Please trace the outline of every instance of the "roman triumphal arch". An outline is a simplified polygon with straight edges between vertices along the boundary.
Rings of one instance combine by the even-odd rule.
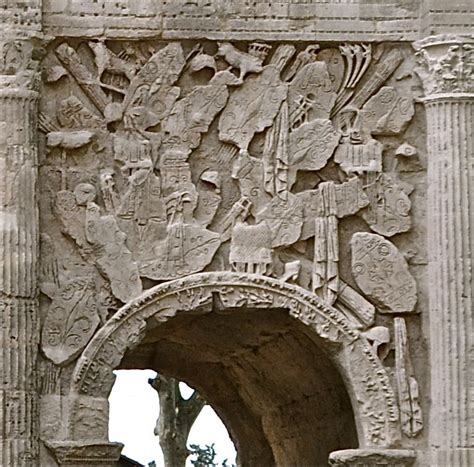
[[[0,466],[116,465],[122,446],[108,440],[108,399],[116,369],[147,368],[184,380],[200,391],[222,417],[238,449],[239,465],[313,465],[468,466],[474,464],[472,428],[472,309],[474,67],[473,8],[470,1],[418,0],[287,0],[278,2],[202,0],[151,1],[7,0],[0,8],[0,308]]]

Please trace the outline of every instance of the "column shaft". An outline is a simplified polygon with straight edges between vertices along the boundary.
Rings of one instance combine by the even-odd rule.
[[[36,465],[38,453],[38,411],[35,370],[39,337],[37,283],[38,239],[38,214],[36,189],[37,177],[37,159],[36,110],[38,94],[34,91],[13,87],[0,90],[0,305],[0,466]]]
[[[428,222],[428,248],[431,256],[429,260],[430,287],[429,292],[430,308],[431,362],[431,401],[430,442],[435,451],[434,465],[453,466],[474,465],[473,451],[465,448],[473,447],[472,430],[473,417],[472,410],[472,396],[474,377],[474,367],[472,341],[473,289],[472,253],[474,246],[474,99],[470,96],[457,95],[444,98],[440,96],[426,101],[428,132]]]

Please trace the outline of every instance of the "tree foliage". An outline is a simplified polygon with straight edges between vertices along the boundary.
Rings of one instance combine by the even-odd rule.
[[[216,453],[214,443],[210,445],[206,445],[203,447],[199,445],[193,444],[190,445],[190,455],[196,457],[190,461],[194,467],[220,467],[215,461]],[[227,464],[227,459],[225,459],[220,466],[225,467],[234,467],[234,466]]]

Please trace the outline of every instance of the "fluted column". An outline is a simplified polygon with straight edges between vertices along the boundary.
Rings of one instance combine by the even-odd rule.
[[[14,40],[1,43],[5,58],[0,75],[0,466],[35,466],[38,461],[38,401],[35,370],[39,337],[37,282],[38,241],[38,213],[36,187],[37,181],[37,107],[38,93],[33,89],[35,80],[29,60],[31,46],[24,41]]]
[[[428,233],[429,268],[431,399],[430,432],[431,466],[452,466],[461,467],[474,465],[474,444],[473,392],[474,388],[473,333],[473,290],[474,202],[474,38],[445,35],[425,39],[415,44],[420,67],[418,73],[422,79],[426,96],[424,100],[427,118],[428,158]]]

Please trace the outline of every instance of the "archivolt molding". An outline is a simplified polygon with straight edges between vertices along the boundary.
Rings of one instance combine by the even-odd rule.
[[[70,394],[74,401],[72,416],[69,422],[70,432],[83,437],[86,432],[80,428],[81,410],[91,410],[90,401],[107,398],[114,381],[113,369],[118,366],[126,351],[140,342],[144,335],[147,320],[151,318],[163,323],[173,318],[178,312],[212,312],[213,295],[217,296],[223,307],[230,308],[240,307],[288,309],[289,314],[311,328],[321,345],[340,370],[346,383],[362,433],[361,440],[364,445],[386,446],[395,443],[399,435],[398,411],[393,390],[386,372],[368,341],[349,321],[342,312],[326,304],[319,298],[300,287],[260,275],[229,273],[201,273],[158,285],[123,307],[99,330],[84,351],[75,368]],[[97,436],[97,432],[87,431],[88,435]],[[81,404],[85,400],[89,400],[89,404]]]
[[[410,316],[423,310],[419,279],[425,261],[420,220],[412,215],[412,192],[423,187],[422,145],[410,129],[416,122],[412,87],[413,52],[407,45],[391,43],[290,43],[141,40],[137,41],[68,38],[52,41],[44,58],[39,119],[44,152],[40,166],[42,211],[40,289],[43,295],[41,347],[48,395],[68,391],[65,370],[79,357],[71,385],[72,408],[68,424],[71,439],[106,439],[107,423],[107,396],[114,382],[114,371],[127,351],[142,340],[150,317],[161,323],[182,312],[211,312],[215,299],[224,307],[283,308],[314,331],[314,337],[329,354],[345,380],[356,412],[362,446],[388,446],[400,437],[398,410],[404,413],[402,431],[408,438],[419,434],[422,421],[418,390],[408,351],[407,331],[394,334],[394,315]],[[397,398],[382,361],[390,347],[399,355],[393,377]],[[413,204],[417,217],[421,207]]]
[[[468,260],[473,249],[469,241],[470,184],[462,182],[468,172],[472,121],[474,37],[461,31],[470,29],[468,7],[433,5],[428,9],[418,0],[375,5],[350,0],[299,5],[294,2],[149,2],[61,2],[35,0],[11,3],[0,18],[4,33],[0,43],[0,166],[0,303],[5,362],[3,464],[37,458],[37,434],[57,430],[51,439],[88,440],[98,454],[111,451],[95,441],[107,439],[108,412],[107,397],[114,380],[113,372],[127,351],[143,339],[149,318],[164,323],[178,313],[211,313],[217,297],[223,307],[283,308],[311,329],[316,340],[337,365],[352,398],[362,446],[396,446],[401,432],[409,446],[423,445],[426,439],[412,440],[423,428],[420,400],[424,398],[431,409],[430,445],[438,451],[431,464],[469,464],[473,453],[466,429],[467,354],[462,348],[471,315]],[[46,420],[44,407],[53,402],[69,413],[62,424]],[[421,83],[425,92],[427,128],[416,111]],[[419,390],[409,346],[421,367],[426,361]],[[412,316],[427,309],[429,301],[431,330]],[[383,361],[386,349],[394,351],[394,368],[388,370]],[[414,43],[415,55],[407,42],[428,33],[440,34]],[[431,372],[431,398],[427,397],[428,368]],[[90,460],[87,448],[76,455]],[[428,359],[425,343],[428,334],[431,348]],[[453,251],[464,261],[452,261]]]

